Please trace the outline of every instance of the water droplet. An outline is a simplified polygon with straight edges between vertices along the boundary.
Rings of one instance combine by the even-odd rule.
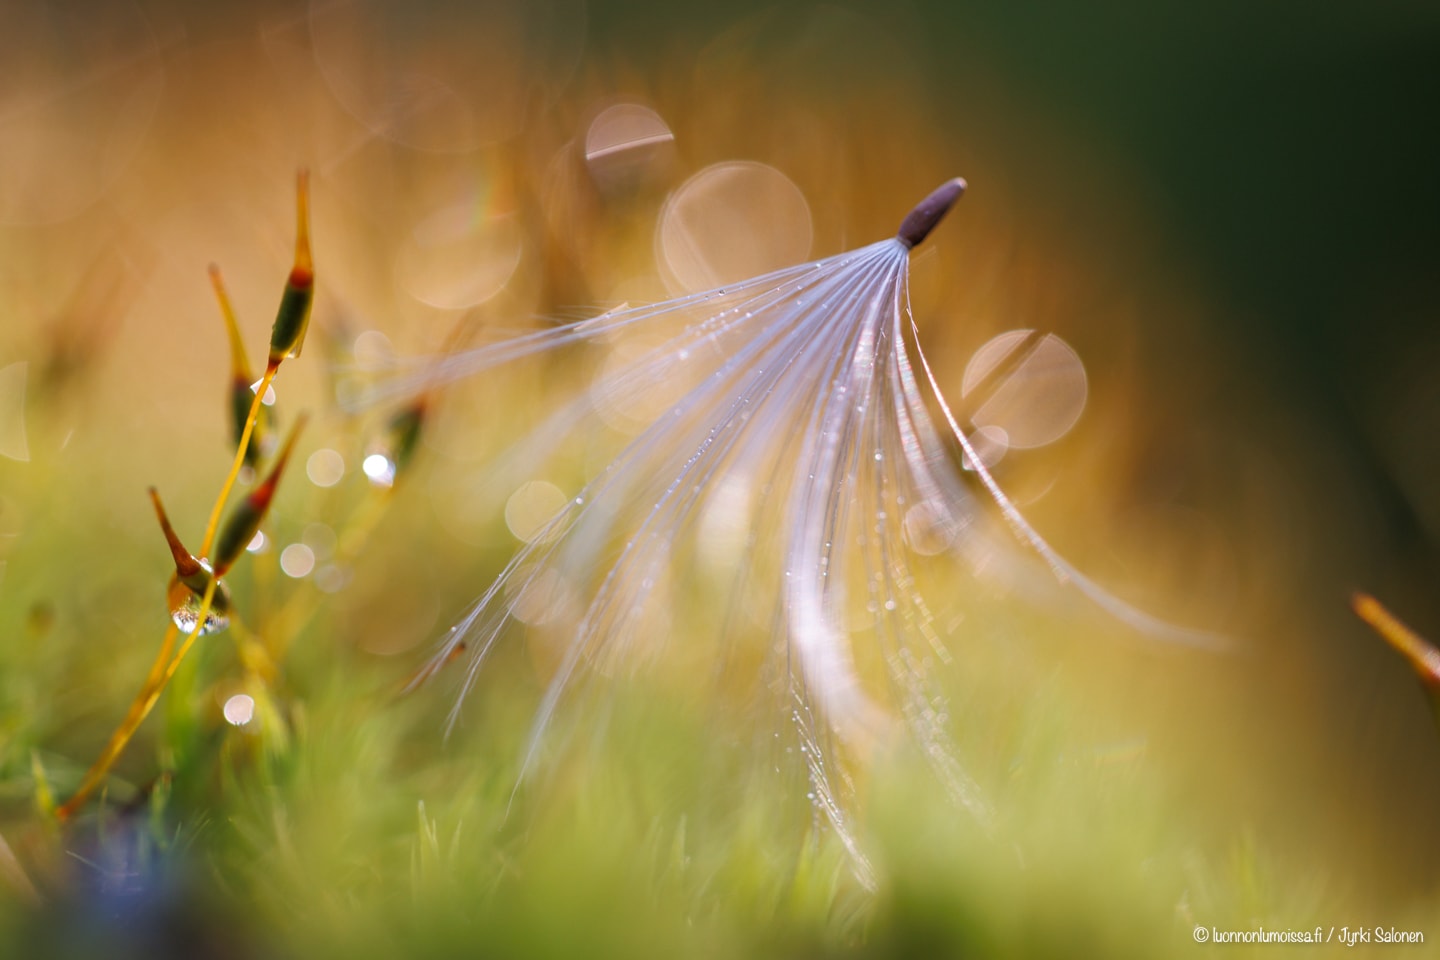
[[[222,709],[225,720],[233,726],[243,726],[249,723],[254,718],[255,700],[247,694],[237,694],[227,699]]]
[[[187,635],[195,629],[203,598],[173,576],[167,590],[167,599],[172,619],[176,626]],[[229,622],[230,600],[228,589],[221,581],[215,592],[200,635],[205,636],[226,628]]]
[[[369,330],[359,334],[353,342],[352,351],[357,365],[367,369],[385,369],[395,361],[395,350],[391,341],[384,333],[376,330]]]
[[[937,555],[950,547],[958,533],[958,528],[944,504],[923,501],[908,508],[904,514],[903,531],[911,550],[920,555]]]
[[[310,574],[315,565],[315,555],[310,547],[302,543],[292,543],[282,551],[280,559],[281,569],[289,576],[293,578],[303,578]]]
[[[1010,446],[1008,434],[1000,427],[992,425],[985,425],[967,436],[982,464],[988,469],[992,469],[1002,460]],[[961,454],[961,467],[967,471],[974,470],[974,465],[968,454]]]
[[[307,460],[306,469],[307,475],[316,486],[326,488],[336,485],[342,478],[345,471],[344,459],[336,450],[323,448],[314,452]]]
[[[962,397],[976,405],[970,421],[978,427],[997,427],[1005,433],[1008,446],[1027,449],[1042,446],[1060,438],[1074,426],[1085,406],[1088,388],[1084,365],[1072,347],[1052,334],[1041,336],[1033,330],[1011,330],[992,338],[971,357],[962,379]]]
[[[673,155],[674,135],[664,121],[654,110],[638,104],[623,103],[610,106],[595,117],[586,134],[584,147],[587,165],[593,178],[604,189],[619,188],[634,184],[659,171]]]
[[[504,511],[506,525],[518,539],[528,542],[539,536],[551,519],[567,506],[569,500],[561,490],[553,484],[542,480],[532,480],[520,485],[507,500]],[[552,535],[559,531],[551,530]]]
[[[549,566],[538,568],[532,567],[522,569],[524,574],[506,582],[505,594],[511,605],[511,615],[521,622],[533,626],[540,626],[570,615],[575,603],[575,590],[558,570]]]
[[[266,406],[273,406],[277,398],[273,384],[267,386],[265,395],[262,399],[262,404]],[[258,390],[264,378],[261,378],[250,385],[250,389],[252,393]]]
[[[345,569],[334,564],[328,564],[315,571],[314,581],[317,587],[325,593],[337,593],[346,587],[350,580],[350,573]]]
[[[309,546],[317,558],[328,558],[336,548],[338,538],[333,529],[328,525],[321,523],[312,523],[307,525],[303,533],[302,540],[305,545]]]
[[[471,308],[495,296],[508,284],[521,260],[524,232],[517,218],[509,214],[488,212],[485,197],[470,195],[474,188],[467,184],[460,195],[420,219],[406,235],[398,254],[396,272],[404,289],[417,300],[436,308],[451,310]]]
[[[362,470],[372,485],[383,488],[388,488],[393,486],[396,474],[396,465],[389,457],[381,453],[372,453],[365,458],[362,464]]]
[[[799,188],[776,168],[750,160],[715,163],[694,175],[672,194],[658,220],[655,245],[664,280],[675,292],[699,292],[806,260],[812,241],[812,221],[808,204]]]

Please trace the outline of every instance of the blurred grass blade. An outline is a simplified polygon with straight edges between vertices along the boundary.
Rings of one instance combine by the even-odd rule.
[[[1436,721],[1440,724],[1440,649],[1422,637],[1397,618],[1375,598],[1363,592],[1352,594],[1351,602],[1353,611],[1383,638],[1394,649],[1404,657],[1423,685],[1435,713]]]
[[[1355,593],[1352,598],[1352,606],[1357,615],[1368,624],[1408,661],[1419,677],[1429,686],[1440,688],[1440,650],[1408,627],[1391,613],[1386,607],[1373,597],[1364,593]]]

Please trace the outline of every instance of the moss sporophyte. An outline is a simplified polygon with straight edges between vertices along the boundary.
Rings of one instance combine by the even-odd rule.
[[[309,176],[303,169],[297,177],[296,253],[282,295],[272,333],[267,369],[258,384],[249,387],[247,361],[232,308],[217,268],[211,267],[211,280],[227,327],[233,380],[229,404],[232,427],[236,428],[234,459],[214,503],[199,550],[190,552],[176,533],[154,488],[149,491],[176,569],[165,591],[171,620],[150,671],[125,716],[70,798],[54,811],[58,820],[70,820],[105,781],[109,772],[199,637],[232,625],[234,612],[230,593],[222,578],[243,554],[262,525],[305,418],[298,418],[284,447],[265,479],[237,505],[222,529],[220,522],[235,482],[246,464],[257,465],[263,449],[264,401],[283,360],[300,354],[314,299],[314,269],[309,240]],[[256,656],[246,658],[253,666]]]

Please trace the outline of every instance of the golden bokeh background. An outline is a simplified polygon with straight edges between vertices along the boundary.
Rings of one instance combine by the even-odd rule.
[[[564,0],[406,3],[372,0],[214,4],[133,2],[0,4],[0,635],[12,650],[5,682],[55,717],[45,751],[82,768],[144,674],[167,562],[143,491],[157,483],[183,536],[193,537],[227,461],[223,397],[229,362],[205,267],[222,265],[253,357],[259,354],[291,253],[295,169],[311,169],[318,300],[306,353],[279,377],[284,406],[313,412],[275,521],[302,578],[319,576],[378,412],[346,413],[332,397],[350,364],[437,352],[462,320],[473,342],[716,285],[884,238],[936,183],[963,174],[970,191],[913,262],[913,301],[923,340],[953,400],[988,343],[1012,330],[1039,330],[1059,344],[1011,408],[999,474],[1041,532],[1101,583],[1147,610],[1233,638],[1227,653],[1172,652],[1119,630],[1023,638],[1028,657],[1075,688],[1097,736],[1141,751],[1164,773],[1185,831],[1251,835],[1298,876],[1312,872],[1381,923],[1386,902],[1407,916],[1440,885],[1440,738],[1409,669],[1348,611],[1351,590],[1373,591],[1425,634],[1440,637],[1440,401],[1434,124],[1427,117],[1440,18],[1420,7],[1324,12],[1297,3],[1163,11],[1116,1],[1085,12],[943,4],[631,5]],[[323,587],[335,626],[313,657],[390,658],[385,669],[402,678],[563,492],[541,477],[482,498],[487,466],[533,421],[563,363],[455,384],[428,425],[419,472],[360,560]],[[142,779],[144,751],[121,766]]]

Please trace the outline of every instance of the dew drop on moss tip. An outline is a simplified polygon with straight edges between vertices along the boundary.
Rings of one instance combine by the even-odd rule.
[[[375,452],[366,456],[362,464],[362,470],[371,484],[377,488],[387,489],[393,486],[397,471],[397,463],[383,452]]]
[[[172,620],[178,628],[188,634],[196,625],[203,598],[176,577],[172,577],[167,588],[167,599]],[[212,599],[211,608],[206,615],[204,628],[199,632],[202,636],[214,633],[227,627],[229,622],[230,600],[228,589],[223,582],[218,584]]]

